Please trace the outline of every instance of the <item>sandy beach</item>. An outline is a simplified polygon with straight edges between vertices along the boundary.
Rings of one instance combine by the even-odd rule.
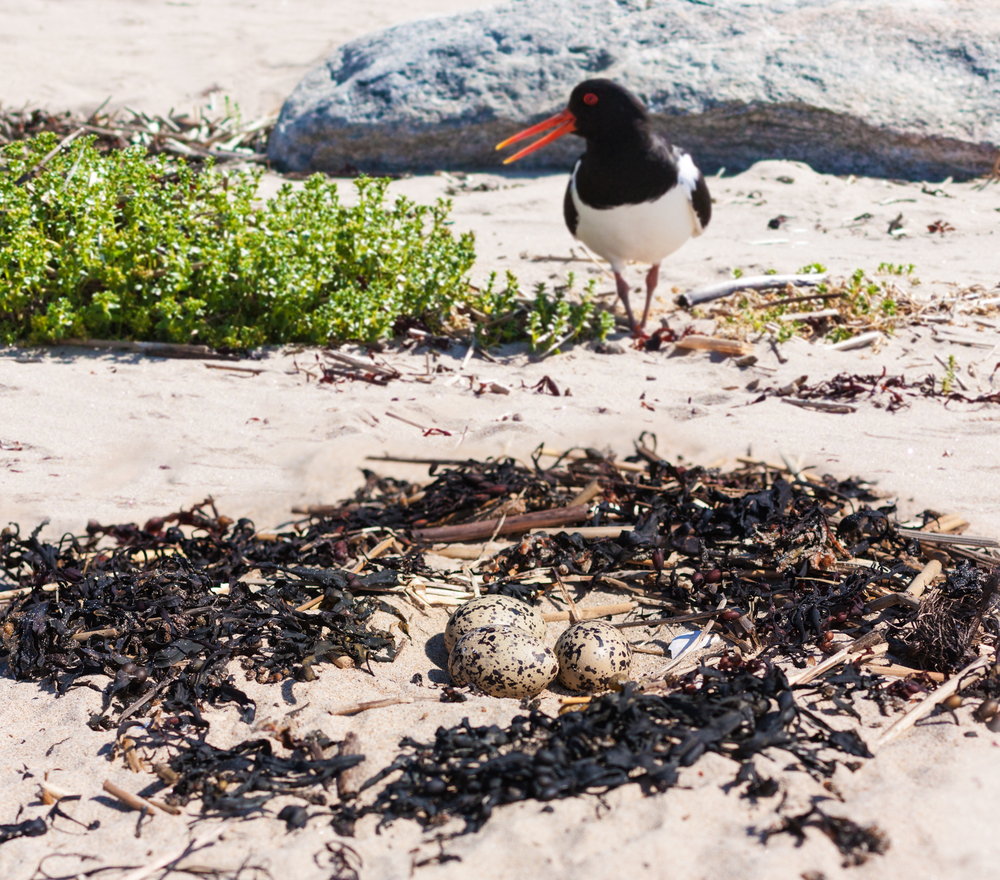
[[[534,448],[598,447],[627,456],[644,431],[664,458],[729,466],[741,455],[872,482],[904,520],[926,509],[963,516],[972,534],[1000,538],[1000,407],[917,397],[897,413],[864,399],[848,414],[807,410],[758,394],[806,375],[811,384],[845,373],[942,377],[949,359],[968,397],[1000,391],[1000,317],[975,301],[1000,297],[1000,185],[834,178],[792,162],[769,161],[709,180],[716,214],[707,232],[665,262],[650,324],[711,331],[712,321],[675,308],[675,294],[744,273],[791,272],[818,261],[839,279],[860,268],[875,278],[881,264],[914,265],[899,288],[945,320],[910,322],[877,346],[839,352],[820,342],[755,343],[752,366],[705,352],[638,351],[618,332],[616,355],[577,345],[539,362],[521,347],[480,353],[387,349],[375,357],[401,373],[384,387],[360,382],[316,383],[317,350],[266,350],[253,362],[175,360],[69,347],[0,349],[0,519],[27,530],[48,518],[42,537],[81,532],[88,522],[140,522],[213,497],[220,512],[270,530],[293,519],[292,507],[345,499],[363,482],[362,470],[425,481],[426,466],[371,461],[369,457],[528,457]],[[742,878],[992,877],[1000,856],[992,819],[1000,803],[999,737],[971,720],[970,705],[920,726],[853,773],[839,769],[832,789],[790,773],[785,812],[821,801],[861,823],[876,821],[892,841],[888,853],[847,869],[832,842],[814,829],[800,847],[789,834],[762,844],[755,833],[777,822],[775,801],[752,803],[722,789],[733,777],[733,763],[713,754],[685,772],[679,787],[647,799],[632,785],[598,797],[503,807],[481,831],[443,844],[459,860],[435,862],[435,835],[403,820],[376,835],[374,818],[365,819],[350,843],[362,858],[362,880],[480,876]],[[230,98],[248,118],[275,112],[301,75],[334,46],[375,28],[482,5],[454,0],[374,5],[356,2],[259,4],[40,0],[30,6],[1,2],[0,103],[90,112],[101,103],[155,112]],[[88,832],[64,822],[45,836],[0,845],[0,877],[70,877],[98,867],[151,865],[219,823],[198,823],[194,803],[183,816],[156,815],[136,838],[136,818],[100,791],[105,777],[132,791],[141,787],[120,757],[109,761],[111,734],[86,727],[101,698],[84,687],[56,700],[48,689],[0,678],[0,781],[6,794],[0,824],[46,814],[36,795],[42,777],[82,796],[71,815],[101,828]],[[319,679],[282,688],[247,684],[259,708],[254,730],[289,721],[301,732],[320,729],[334,740],[356,731],[374,769],[391,760],[401,734],[432,740],[435,729],[461,721],[505,724],[519,712],[517,702],[473,695],[462,705],[419,701],[349,717],[330,714],[346,702],[420,694],[414,674],[434,682],[441,661],[424,644],[445,627],[444,609],[425,615],[404,603],[413,641],[397,662],[366,671],[322,666]],[[610,295],[614,282],[574,244],[560,216],[565,174],[524,175],[494,170],[472,176],[426,175],[393,182],[392,191],[423,202],[450,196],[455,230],[475,232],[478,258],[472,282],[511,270],[525,289],[562,283],[568,270]],[[226,824],[219,839],[184,862],[233,875],[326,880],[337,875],[327,846],[339,838],[319,812],[306,828],[289,833],[272,815]],[[208,710],[214,745],[227,746],[251,735],[233,709]],[[874,713],[861,721],[864,736],[889,722]],[[561,394],[539,394],[534,387],[547,375]],[[901,212],[907,235],[889,235],[888,225]],[[558,712],[558,697],[547,692],[542,708]],[[927,229],[939,220],[954,228],[943,234]],[[550,644],[566,624],[549,624]],[[510,393],[481,391],[494,382]]]

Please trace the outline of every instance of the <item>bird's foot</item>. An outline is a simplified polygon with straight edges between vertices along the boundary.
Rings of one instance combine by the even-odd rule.
[[[644,350],[647,342],[650,338],[649,334],[644,331],[644,326],[633,326],[632,333],[632,338],[633,340],[632,347],[638,350]]]

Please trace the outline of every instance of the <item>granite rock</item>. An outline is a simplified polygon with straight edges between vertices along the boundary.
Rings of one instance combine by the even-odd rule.
[[[669,137],[690,150],[705,171],[744,169],[760,158],[804,160],[819,171],[917,179],[966,178],[990,171],[1000,143],[1000,18],[989,0],[773,0],[518,0],[489,9],[412,23],[371,34],[342,46],[304,78],[285,104],[269,145],[270,160],[286,171],[371,172],[497,167],[502,159],[493,145],[521,128],[561,109],[575,83],[590,77],[611,77],[639,94]],[[581,141],[570,136],[520,161],[518,168],[566,168],[581,151]]]

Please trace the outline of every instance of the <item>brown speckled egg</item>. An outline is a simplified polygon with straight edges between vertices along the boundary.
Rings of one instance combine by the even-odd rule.
[[[559,638],[554,649],[559,665],[559,681],[569,689],[580,691],[601,689],[609,686],[613,680],[622,676],[629,677],[631,668],[632,650],[627,640],[617,628],[603,621],[594,620],[578,623],[568,628]]]
[[[446,648],[450,653],[457,642],[464,634],[481,627],[491,625],[514,626],[540,639],[546,636],[546,625],[541,613],[537,608],[517,599],[500,595],[489,595],[473,599],[457,608],[449,620],[444,635]]]
[[[455,686],[471,685],[492,696],[514,698],[534,697],[551,682],[558,672],[558,665],[554,653],[539,639],[516,627],[491,625],[478,628],[464,634],[456,643],[449,656],[449,672]]]

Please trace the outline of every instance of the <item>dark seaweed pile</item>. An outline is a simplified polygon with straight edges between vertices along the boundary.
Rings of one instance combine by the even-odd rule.
[[[571,527],[523,537],[478,568],[489,590],[535,600],[542,591],[561,602],[557,580],[582,598],[590,589],[617,590],[644,603],[636,618],[692,615],[713,624],[736,650],[678,680],[664,679],[656,693],[632,689],[596,698],[585,709],[551,718],[534,710],[505,728],[443,727],[432,744],[404,740],[396,762],[367,782],[376,797],[336,806],[334,824],[344,831],[366,813],[435,825],[455,816],[477,830],[498,805],[531,798],[543,801],[603,791],[634,781],[650,793],[675,785],[678,771],[711,750],[744,762],[737,778],[749,797],[768,797],[777,790],[773,780],[758,780],[750,762],[754,754],[777,747],[791,754],[797,768],[825,778],[844,757],[869,755],[855,733],[834,730],[795,699],[774,659],[804,666],[807,645],[831,652],[837,635],[859,638],[877,627],[890,641],[891,655],[920,669],[950,672],[967,662],[978,641],[998,638],[990,608],[1000,580],[995,556],[949,544],[925,545],[899,531],[891,504],[882,506],[864,482],[788,473],[757,463],[726,472],[667,461],[640,442],[630,469],[591,449],[542,466],[540,450],[528,466],[509,459],[432,463],[430,483],[420,486],[365,471],[365,485],[349,500],[309,511],[309,516],[277,535],[259,535],[250,522],[220,516],[210,501],[142,525],[88,525],[87,534],[43,542],[40,528],[25,537],[15,525],[0,532],[0,562],[5,588],[20,588],[1,612],[4,657],[15,678],[52,681],[58,694],[106,675],[102,705],[91,726],[133,732],[129,718],[151,716],[140,743],[169,752],[152,787],[171,785],[170,799],[182,804],[196,798],[209,813],[245,815],[281,792],[324,806],[323,788],[359,757],[326,757],[333,744],[320,734],[302,741],[276,735],[287,755],[258,738],[224,751],[209,744],[202,705],[235,702],[248,723],[256,706],[230,674],[235,660],[248,678],[263,684],[315,677],[317,663],[348,658],[357,665],[391,661],[397,652],[393,636],[371,625],[377,610],[405,616],[382,598],[415,574],[427,574],[421,530],[486,521],[490,530],[509,514],[555,512],[597,485],[585,526],[632,526],[617,537],[587,538]],[[863,693],[885,710],[894,688],[851,664],[816,681],[832,711],[857,716],[851,700]],[[932,553],[944,562],[945,582],[910,603],[871,605],[873,597],[903,589]],[[811,814],[797,819],[853,841],[850,824]],[[981,688],[985,697],[1000,696],[1000,678],[994,675]],[[307,819],[299,807],[282,815],[291,829]]]
[[[800,768],[823,778],[834,773],[835,762],[818,754],[823,748],[858,757],[872,757],[867,747],[854,731],[834,731],[814,715],[798,707],[784,675],[772,665],[735,663],[727,670],[700,668],[701,684],[690,684],[679,692],[665,696],[639,693],[630,686],[592,701],[583,709],[552,718],[536,710],[515,718],[507,728],[471,726],[467,719],[454,728],[439,728],[434,743],[423,744],[405,737],[401,756],[364,785],[369,788],[397,771],[402,773],[379,791],[373,803],[359,807],[341,804],[335,808],[335,823],[343,829],[365,814],[379,814],[384,825],[398,818],[415,819],[427,827],[441,824],[453,816],[464,819],[466,832],[479,830],[497,806],[529,799],[545,801],[614,789],[629,783],[639,784],[647,795],[676,785],[680,768],[691,766],[709,750],[743,762],[764,750],[777,747],[793,755]]]
[[[161,780],[171,786],[170,803],[185,805],[195,798],[200,799],[204,813],[226,816],[245,815],[262,810],[269,799],[280,794],[294,794],[318,805],[326,804],[326,796],[316,789],[327,789],[341,772],[362,762],[362,755],[337,755],[326,757],[323,751],[335,744],[319,732],[308,735],[301,741],[291,740],[286,730],[283,743],[291,752],[286,758],[275,754],[270,739],[247,740],[230,749],[219,749],[202,740],[161,730],[148,737],[150,746],[169,745],[173,754],[167,763],[156,768]]]
[[[103,714],[116,698],[128,715],[151,708],[154,697],[167,711],[189,713],[202,724],[199,708],[202,701],[238,703],[248,721],[254,717],[253,701],[225,676],[228,662],[238,660],[249,678],[262,683],[315,676],[312,664],[344,655],[357,664],[392,661],[397,647],[391,634],[370,627],[373,614],[381,608],[404,619],[398,610],[380,599],[354,595],[368,589],[381,591],[395,583],[396,572],[379,572],[361,577],[309,569],[313,577],[281,577],[257,589],[238,580],[255,567],[279,567],[277,560],[294,559],[287,543],[258,540],[248,520],[236,522],[203,512],[207,504],[171,517],[177,526],[155,519],[139,530],[135,525],[106,528],[91,523],[86,540],[66,535],[57,545],[40,541],[38,529],[24,539],[15,525],[0,536],[0,561],[8,578],[18,586],[34,588],[30,594],[8,606],[3,615],[3,646],[10,669],[16,678],[52,681],[60,695],[84,676],[104,674],[112,679],[104,690]],[[303,553],[309,560],[334,561],[335,545]],[[114,550],[96,550],[98,537],[107,534],[119,543]],[[319,610],[308,615],[295,608],[321,596]],[[186,535],[178,524],[197,526],[196,536]],[[42,584],[58,583],[58,592],[42,591]],[[93,723],[110,726],[116,723],[99,716]]]

